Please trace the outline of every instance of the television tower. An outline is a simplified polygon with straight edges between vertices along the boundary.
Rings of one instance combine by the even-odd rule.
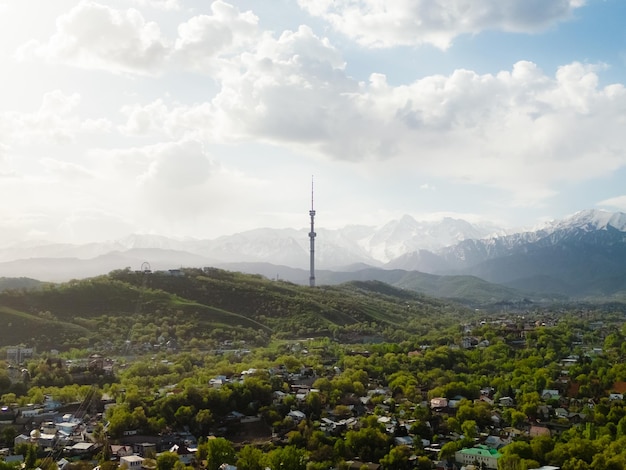
[[[309,235],[310,241],[310,277],[309,279],[310,287],[315,287],[315,273],[314,264],[315,240],[316,234],[314,228],[314,220],[316,212],[314,209],[313,198],[313,178],[312,176],[311,189],[311,209],[309,213],[311,219],[310,224],[311,224],[310,229]]]

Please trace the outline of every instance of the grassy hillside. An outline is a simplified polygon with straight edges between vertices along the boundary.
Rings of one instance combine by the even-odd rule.
[[[412,290],[425,295],[439,298],[448,299],[474,307],[487,308],[492,305],[504,301],[515,302],[527,299],[534,301],[541,301],[547,297],[547,293],[560,291],[550,290],[551,284],[505,285],[487,282],[475,276],[465,275],[438,275],[400,269],[386,269],[370,267],[364,267],[360,269],[347,271],[334,271],[318,270],[315,275],[319,284],[330,285],[340,284],[354,280],[377,280],[404,289]],[[250,273],[258,273],[271,278],[286,279],[301,285],[308,285],[309,271],[262,263],[237,263],[225,268]],[[550,295],[553,299],[563,300],[564,296]]]
[[[250,275],[214,269],[204,270],[190,269],[177,276],[167,273],[146,273],[127,270],[115,271],[105,276],[44,287],[30,291],[13,290],[0,293],[0,346],[22,343],[35,346],[42,350],[49,348],[93,347],[102,351],[147,350],[171,341],[182,349],[215,347],[225,340],[244,340],[248,343],[261,344],[273,337],[290,337],[330,336],[347,341],[359,341],[365,338],[372,339],[401,340],[411,332],[425,332],[430,324],[448,315],[456,314],[463,308],[376,281],[349,282],[341,285],[312,288]]]

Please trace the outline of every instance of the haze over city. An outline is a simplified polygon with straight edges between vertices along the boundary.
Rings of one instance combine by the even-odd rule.
[[[626,140],[624,136],[626,33],[623,28],[626,6],[623,0],[468,0],[393,2],[335,0],[217,1],[166,0],[54,1],[0,1],[0,183],[0,245],[39,240],[78,243],[119,238],[132,233],[151,233],[174,237],[210,238],[259,227],[307,227],[312,174],[315,178],[316,226],[334,228],[352,224],[378,225],[407,213],[420,220],[450,216],[508,227],[530,226],[584,209],[626,210]]]

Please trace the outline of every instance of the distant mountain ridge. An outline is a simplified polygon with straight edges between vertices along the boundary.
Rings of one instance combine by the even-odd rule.
[[[590,210],[576,213],[572,217],[548,224],[540,230],[478,240],[465,240],[451,247],[445,247],[434,253],[421,251],[406,254],[387,264],[387,268],[415,270],[439,274],[473,275],[487,281],[534,292],[558,293],[573,296],[609,296],[626,290],[626,214]]]
[[[155,249],[193,254],[214,263],[237,262],[268,262],[302,268],[308,267],[309,240],[307,227],[300,229],[284,229],[260,228],[208,240],[194,239],[178,240],[156,235],[134,234],[118,240],[78,245],[37,243],[29,242],[0,249],[0,262],[37,258],[68,258],[91,259],[115,252],[131,252],[138,249]],[[471,238],[481,238],[502,231],[499,227],[473,224],[460,219],[444,218],[438,221],[417,221],[406,214],[400,219],[388,222],[380,227],[351,225],[338,229],[317,228],[316,249],[316,264],[321,268],[331,269],[355,263],[381,266],[404,253],[420,249],[436,250]]]
[[[438,221],[418,221],[408,215],[378,227],[350,226],[333,230],[318,228],[316,242],[316,266],[320,271],[319,282],[324,280],[323,271],[342,272],[334,278],[361,279],[365,272],[379,280],[389,276],[384,270],[417,271],[434,275],[472,276],[519,291],[572,296],[618,296],[626,292],[626,213],[585,210],[565,219],[551,222],[536,230],[507,234],[503,229],[493,226],[473,224],[460,219],[444,218]],[[277,277],[300,283],[306,282],[309,256],[308,230],[261,228],[210,240],[178,240],[152,235],[133,235],[121,240],[73,246],[65,244],[25,245],[0,249],[0,277],[28,277],[46,281],[58,281],[91,276],[127,267],[138,270],[143,262],[149,262],[152,269],[211,266],[247,266],[248,272],[257,272],[263,266],[264,276],[275,268]]]

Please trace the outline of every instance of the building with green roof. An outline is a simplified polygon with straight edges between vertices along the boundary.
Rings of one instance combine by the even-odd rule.
[[[497,450],[484,445],[478,445],[471,448],[465,448],[456,452],[455,457],[456,462],[463,465],[478,464],[480,468],[483,464],[488,469],[497,469],[497,462],[501,455]]]

